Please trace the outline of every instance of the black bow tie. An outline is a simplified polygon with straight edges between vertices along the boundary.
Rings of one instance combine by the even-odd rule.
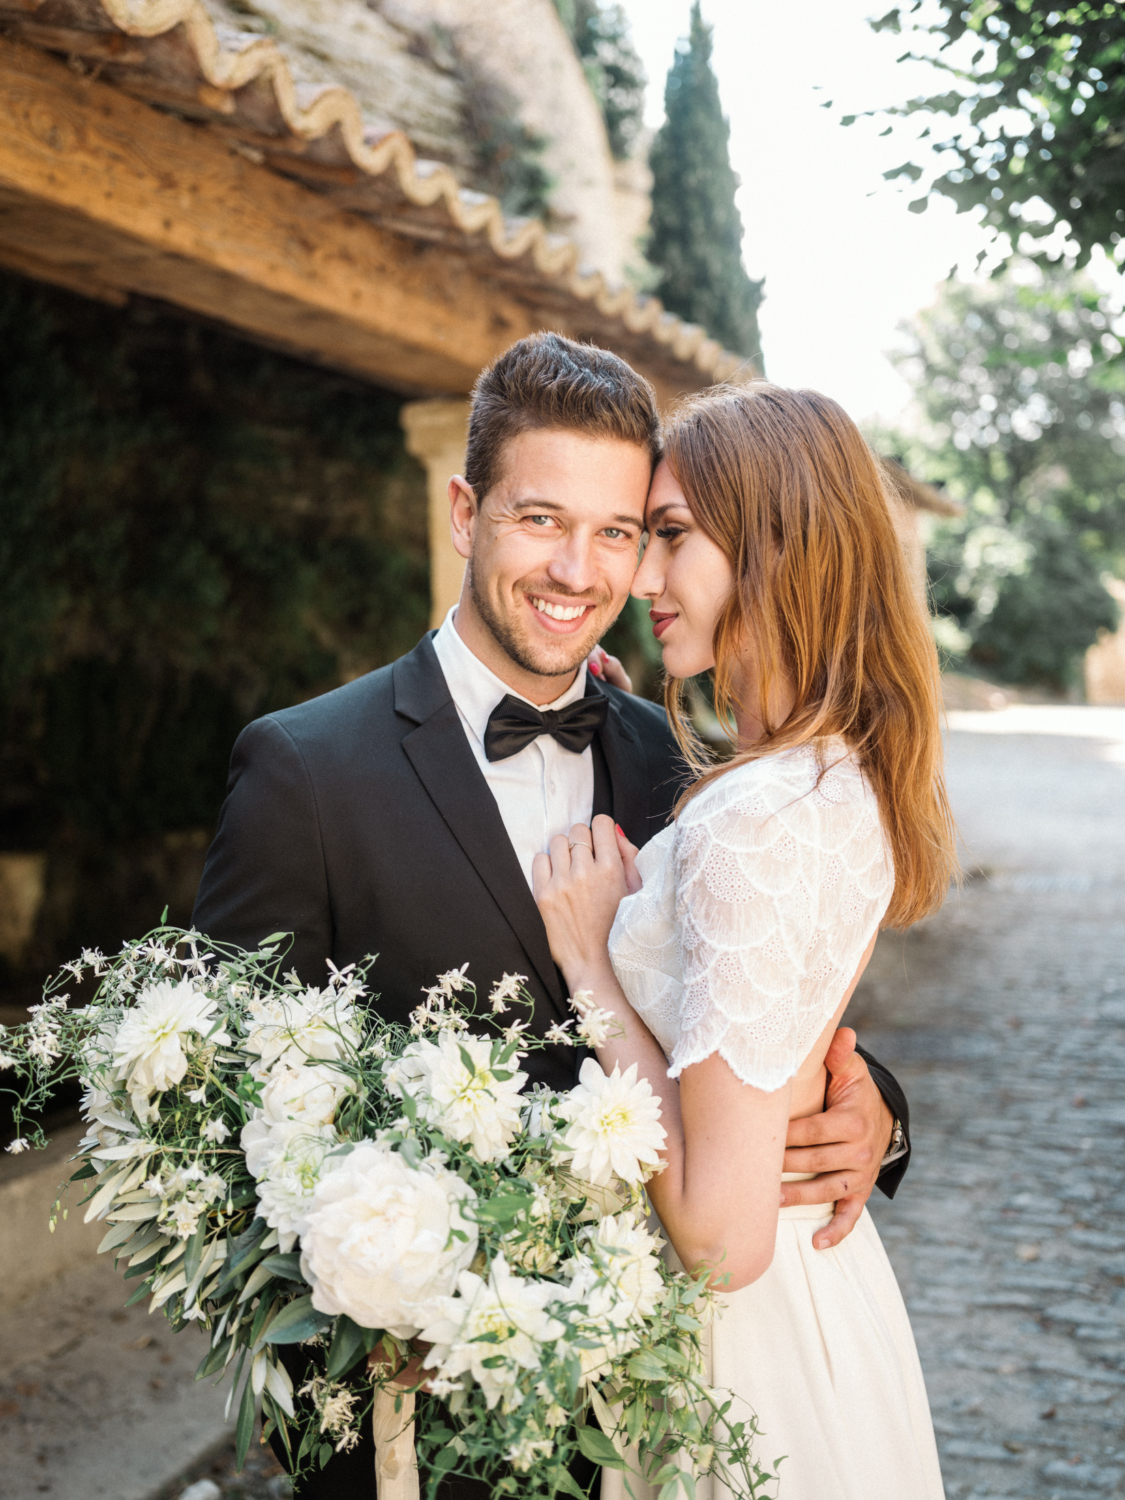
[[[595,734],[605,723],[609,707],[607,698],[599,692],[581,698],[559,710],[540,710],[529,703],[512,695],[506,695],[491,712],[484,737],[485,752],[489,761],[494,762],[514,755],[543,734],[550,735],[567,750],[580,754],[589,746]]]

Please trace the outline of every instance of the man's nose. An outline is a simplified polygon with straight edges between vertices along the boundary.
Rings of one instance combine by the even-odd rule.
[[[583,593],[595,587],[598,580],[598,572],[591,538],[575,533],[565,538],[554,550],[547,567],[548,574],[551,579],[573,593]]]

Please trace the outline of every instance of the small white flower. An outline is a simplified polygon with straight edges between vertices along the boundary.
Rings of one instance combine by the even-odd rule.
[[[201,1134],[204,1139],[215,1144],[221,1144],[230,1137],[232,1132],[225,1122],[220,1119],[216,1119],[208,1122],[203,1128]]]
[[[547,1029],[544,1035],[544,1040],[549,1044],[554,1044],[571,1046],[575,1045],[575,1039],[568,1030],[574,1023],[569,1020],[561,1023],[555,1022]]]
[[[591,1049],[596,1050],[604,1046],[620,1029],[615,1016],[610,1012],[600,1008],[594,1003],[593,992],[588,990],[578,990],[570,1000],[570,1005],[578,1014],[577,1033]]]
[[[498,1014],[505,1013],[509,1007],[506,1002],[519,999],[520,988],[528,983],[525,975],[504,973],[500,980],[494,984],[489,997],[493,1013]]]
[[[16,1066],[18,1059],[6,1053],[0,1052],[0,1072]]]
[[[561,1154],[570,1158],[574,1176],[599,1187],[609,1186],[615,1176],[630,1186],[645,1181],[645,1168],[660,1168],[659,1151],[667,1136],[660,1122],[660,1105],[647,1080],[637,1078],[637,1064],[632,1064],[623,1075],[617,1064],[608,1076],[592,1057],[583,1062],[577,1086],[561,1099],[560,1111],[570,1123],[561,1141]]]
[[[410,1043],[396,1064],[384,1071],[385,1086],[396,1096],[411,1095],[423,1119],[453,1140],[468,1144],[481,1162],[504,1159],[520,1125],[520,1091],[528,1075],[514,1069],[514,1059],[502,1070],[510,1076],[498,1078],[492,1060],[493,1042],[486,1038],[443,1031],[436,1040],[420,1040]]]
[[[190,1102],[198,1104],[203,1102],[207,1093],[207,1084],[205,1083],[194,1090],[188,1092],[186,1096]]]
[[[438,984],[441,989],[448,994],[452,994],[468,987],[469,982],[465,977],[468,961],[458,969],[451,970],[438,976]]]
[[[20,1154],[30,1149],[30,1143],[27,1138],[20,1137],[13,1140],[6,1148],[7,1152],[14,1154]]]
[[[550,1439],[538,1439],[524,1438],[517,1444],[512,1446],[505,1454],[506,1459],[517,1472],[528,1472],[533,1465],[536,1457],[540,1455],[548,1456],[554,1451],[554,1442]]]
[[[346,1314],[361,1326],[386,1330],[401,1338],[413,1337],[434,1314],[476,1252],[479,1231],[463,1209],[476,1197],[471,1187],[432,1156],[413,1168],[387,1145],[364,1140],[348,1153],[327,1159],[302,1234],[302,1273],[312,1286],[313,1306],[330,1315]]]

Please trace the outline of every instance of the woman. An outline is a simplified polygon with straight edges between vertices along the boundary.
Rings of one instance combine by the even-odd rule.
[[[673,420],[645,511],[649,539],[632,592],[647,600],[669,680],[667,708],[696,778],[679,802],[676,820],[637,854],[605,817],[575,828],[536,860],[535,892],[570,993],[585,989],[618,1018],[618,1035],[598,1052],[603,1068],[636,1064],[660,1097],[668,1138],[665,1170],[650,1183],[651,1199],[678,1259],[688,1268],[713,1267],[724,1306],[711,1334],[711,1378],[757,1412],[761,1461],[780,1459],[782,1500],[936,1500],[943,1492],[923,1379],[901,1294],[869,1215],[837,1249],[814,1250],[812,1236],[831,1219],[832,1205],[778,1211],[786,1123],[823,1107],[826,1050],[883,925],[902,928],[938,908],[954,869],[954,834],[942,783],[938,668],[922,607],[911,586],[876,461],[844,411],[824,396],[762,384],[716,390],[691,400]],[[718,714],[736,727],[733,759],[713,767],[704,762],[681,711],[681,683],[710,670]]]

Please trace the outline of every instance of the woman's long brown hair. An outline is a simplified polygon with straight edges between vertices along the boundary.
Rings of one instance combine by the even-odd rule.
[[[733,720],[738,667],[752,649],[762,736],[720,766],[708,761],[684,711],[680,681],[666,684],[666,705],[679,743],[698,777],[680,805],[734,765],[837,735],[855,752],[877,798],[894,865],[895,887],[884,925],[903,928],[938,908],[957,869],[955,831],[944,787],[939,666],[923,603],[912,586],[878,462],[854,424],[836,402],[816,393],[760,384],[717,388],[687,400],[674,415],[665,433],[665,456],[698,524],[731,562],[736,580],[713,636],[715,709],[724,724]],[[771,723],[769,706],[777,685],[789,682],[796,697],[784,722]]]

